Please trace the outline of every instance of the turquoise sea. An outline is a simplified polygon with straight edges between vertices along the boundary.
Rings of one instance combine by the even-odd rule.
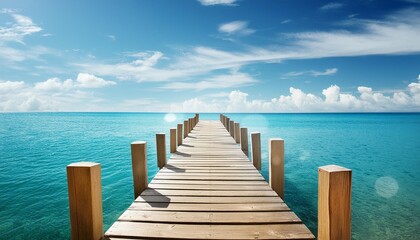
[[[252,131],[260,131],[262,139],[263,175],[268,178],[268,153],[267,142],[270,137],[280,137],[285,139],[286,158],[285,169],[285,201],[311,229],[316,235],[317,215],[317,167],[331,163],[353,169],[352,207],[352,239],[419,239],[420,229],[420,114],[393,114],[225,114]],[[165,121],[165,114],[143,113],[0,113],[0,239],[69,239],[69,214],[67,192],[66,165],[79,161],[92,161],[101,163],[102,169],[104,228],[108,228],[133,201],[130,149],[130,141],[145,140],[148,144],[149,181],[156,173],[155,132],[169,133],[169,129],[193,114],[177,114],[174,122]],[[201,119],[219,119],[219,114],[200,114]]]

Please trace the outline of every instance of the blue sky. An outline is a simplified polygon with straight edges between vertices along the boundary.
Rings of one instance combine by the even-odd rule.
[[[420,0],[392,0],[314,1],[301,0],[247,1],[224,0],[142,1],[65,1],[43,0],[37,1],[1,0],[0,8],[0,111],[94,111],[227,112],[311,112],[420,111]]]

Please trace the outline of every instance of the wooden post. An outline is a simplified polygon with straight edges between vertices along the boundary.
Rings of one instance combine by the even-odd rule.
[[[192,130],[193,128],[192,122],[192,118],[189,118],[189,132],[188,130],[189,134]]]
[[[182,132],[183,128],[183,124],[177,124],[177,144],[178,146],[182,144],[183,134]]]
[[[147,162],[147,153],[146,142],[144,141],[137,141],[131,143],[132,168],[133,175],[134,193],[134,197],[135,199],[146,189],[148,185]]]
[[[351,191],[352,171],[349,169],[333,165],[329,165],[327,166],[319,167],[318,172],[318,239],[323,240],[351,240]]]
[[[248,148],[248,133],[247,128],[241,128],[241,149],[247,157],[248,155],[249,157]]]
[[[67,166],[68,195],[69,197],[70,221],[71,225],[71,239],[76,240],[81,239],[98,240],[103,238],[103,223],[102,202],[101,179],[101,167],[99,163],[87,162],[77,162],[79,163],[74,163]]]
[[[171,128],[170,131],[170,152],[172,153],[176,152],[176,146],[177,148],[176,141],[177,140],[176,138],[177,136],[176,135],[177,129],[175,128]]]
[[[236,143],[240,143],[240,124],[236,122],[235,121],[234,130],[234,136]]]
[[[234,139],[234,131],[235,125],[234,127],[235,123],[235,122],[231,120],[230,119],[229,126],[229,130],[230,134]]]
[[[252,132],[251,135],[252,154],[252,158],[253,164],[257,170],[261,170],[261,148],[260,133],[258,132]]]
[[[284,140],[279,138],[271,138],[269,141],[269,183],[271,188],[284,200]]]
[[[159,169],[163,168],[165,166],[166,162],[166,140],[165,133],[157,133],[156,136],[156,143],[157,157],[157,161]]]
[[[230,125],[230,119],[228,116],[226,119],[226,126],[225,126],[227,130],[228,132],[230,128],[229,123]]]
[[[188,135],[188,131],[189,127],[188,124],[188,120],[184,120],[184,137],[185,139]]]
[[[196,123],[200,122],[199,121],[199,114],[197,112],[195,115],[196,119]]]

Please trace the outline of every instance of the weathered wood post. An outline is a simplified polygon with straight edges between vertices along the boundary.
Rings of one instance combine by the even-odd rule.
[[[279,138],[271,138],[269,141],[269,183],[271,188],[284,200],[284,140]]]
[[[147,146],[145,141],[136,141],[131,143],[132,170],[133,174],[134,196],[135,199],[146,189],[148,185],[147,162],[147,150],[146,146]]]
[[[234,127],[235,123],[235,122],[231,120],[230,119],[229,126],[229,130],[230,134],[234,139],[234,131],[235,125]]]
[[[241,128],[241,149],[244,153],[247,157],[249,153],[248,152],[248,133],[247,128]]]
[[[236,143],[240,143],[240,123],[236,122],[235,121],[234,128],[234,136]]]
[[[165,166],[166,162],[166,140],[165,133],[157,133],[156,136],[156,143],[157,157],[157,161],[159,169],[163,168]]]
[[[176,146],[177,148],[176,142],[177,138],[176,140],[177,135],[176,137],[177,129],[175,128],[171,128],[170,131],[170,152],[172,153],[176,152]]]
[[[177,124],[177,144],[178,146],[182,144],[183,135],[182,130],[183,132],[183,124]]]
[[[252,154],[252,158],[253,164],[257,170],[261,170],[261,146],[260,133],[258,132],[252,132],[251,135]]]
[[[196,120],[196,125],[199,121],[199,114],[197,113],[195,114]]]
[[[226,119],[226,126],[225,126],[227,130],[228,132],[230,128],[229,123],[230,125],[230,119],[228,116]]]
[[[70,221],[71,225],[71,239],[76,240],[80,239],[99,240],[103,238],[103,223],[102,202],[101,179],[101,167],[99,163],[87,162],[77,162],[79,163],[74,163],[67,166],[68,195],[69,197]]]
[[[351,240],[351,201],[352,171],[349,169],[334,165],[329,165],[327,166],[319,167],[318,172],[318,239],[323,240]]]
[[[188,131],[189,127],[188,124],[188,120],[184,120],[184,137],[185,139],[188,135]]]

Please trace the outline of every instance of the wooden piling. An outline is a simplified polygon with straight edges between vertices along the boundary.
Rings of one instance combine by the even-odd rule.
[[[279,138],[271,138],[269,141],[269,183],[271,188],[278,194],[280,198],[284,199],[284,140]]]
[[[177,129],[175,128],[171,128],[170,131],[170,153],[172,153],[176,152],[176,147],[177,147],[176,143],[177,139],[176,140],[177,135],[176,137]]]
[[[183,139],[182,134],[182,123],[178,123],[177,128],[177,133],[176,133],[178,137],[178,144],[177,144],[178,146],[182,144],[182,137]]]
[[[74,163],[67,166],[68,195],[69,197],[70,221],[71,227],[71,239],[76,240],[81,239],[98,240],[103,238],[103,223],[102,202],[101,179],[101,167],[99,163],[85,162],[77,162],[79,163]]]
[[[133,174],[134,196],[135,199],[146,189],[148,185],[147,162],[147,146],[145,141],[137,141],[131,143],[132,170]]]
[[[349,169],[334,165],[319,167],[318,172],[318,240],[351,240],[351,201],[352,171]]]
[[[247,128],[241,128],[241,149],[247,157],[248,155],[249,157],[248,148],[248,133]]]
[[[188,124],[188,120],[184,120],[184,137],[185,139],[188,135],[188,131],[189,127]]]
[[[199,121],[199,114],[197,113],[195,114],[196,120],[196,125]]]
[[[260,133],[258,132],[252,132],[251,135],[252,154],[252,158],[253,164],[257,170],[261,170],[261,146]]]
[[[165,133],[157,133],[156,136],[156,143],[157,157],[157,161],[159,169],[160,169],[166,165],[166,140]]]
[[[229,126],[229,131],[230,135],[234,138],[234,136],[235,122],[231,120],[230,119]]]
[[[234,136],[236,143],[240,143],[240,123],[235,122],[234,127]]]

